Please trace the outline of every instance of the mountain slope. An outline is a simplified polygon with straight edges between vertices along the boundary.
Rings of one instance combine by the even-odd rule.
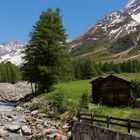
[[[27,43],[25,43],[18,41],[9,41],[11,42],[2,43],[0,46],[0,63],[9,61],[14,64],[17,65],[21,65],[23,63],[23,59],[22,58],[24,55],[22,52],[25,50]]]
[[[85,54],[100,48],[108,48],[113,45],[111,44],[114,42],[120,38],[121,38],[131,33],[131,32],[135,32],[139,30],[140,30],[140,0],[129,0],[128,3],[125,8],[121,11],[115,11],[105,17],[99,21],[86,32],[82,34],[82,35],[75,39],[70,43],[70,49],[73,55],[77,56]]]

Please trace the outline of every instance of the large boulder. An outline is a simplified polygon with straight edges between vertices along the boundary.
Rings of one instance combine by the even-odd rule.
[[[25,135],[29,135],[27,136],[31,135],[31,129],[26,125],[24,126],[22,126],[21,130],[24,136]]]
[[[21,126],[19,125],[13,124],[9,124],[11,125],[7,125],[5,128],[5,130],[7,130],[11,132],[15,132],[16,133],[19,129],[20,131]]]
[[[40,112],[37,110],[35,110],[30,113],[34,116],[38,114]]]
[[[5,137],[9,135],[7,131],[2,129],[0,129],[0,137]]]

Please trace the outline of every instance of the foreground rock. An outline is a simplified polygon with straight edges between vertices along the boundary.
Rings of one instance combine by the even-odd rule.
[[[9,136],[8,132],[6,130],[2,130],[1,128],[0,133],[0,137],[5,137]]]
[[[22,126],[21,130],[24,136],[25,135],[31,135],[31,128],[30,130],[29,126],[25,125],[26,126]]]
[[[7,130],[14,133],[15,132],[16,132],[22,127],[20,125],[16,125],[10,124],[9,126],[8,124],[5,128],[5,130]]]
[[[55,139],[59,137],[60,140],[68,140],[68,137],[66,135],[67,132],[63,131],[63,124],[58,120],[52,120],[45,117],[45,114],[38,112],[40,111],[34,110],[36,111],[32,111],[32,112],[27,114],[26,117],[27,124],[29,125],[32,131],[31,139]]]

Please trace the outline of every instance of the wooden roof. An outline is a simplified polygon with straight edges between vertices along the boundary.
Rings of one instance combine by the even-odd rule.
[[[101,77],[99,77],[90,82],[90,84],[98,84],[102,83],[111,78],[113,78],[121,80],[128,83],[131,83],[131,80],[127,78],[116,75],[112,74],[111,74],[105,78]]]
[[[101,82],[104,78],[103,77],[99,77],[95,79],[90,82],[90,84],[97,84]]]
[[[107,79],[112,78],[112,77],[123,81],[129,83],[131,83],[131,80],[125,77],[120,76],[112,74],[108,76],[104,79]]]

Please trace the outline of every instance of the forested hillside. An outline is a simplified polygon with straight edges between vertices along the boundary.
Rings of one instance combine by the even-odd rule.
[[[21,73],[19,68],[13,64],[9,62],[5,63],[6,64],[2,63],[0,65],[0,82],[2,83],[6,82],[13,83],[13,84],[20,80],[21,80]]]

